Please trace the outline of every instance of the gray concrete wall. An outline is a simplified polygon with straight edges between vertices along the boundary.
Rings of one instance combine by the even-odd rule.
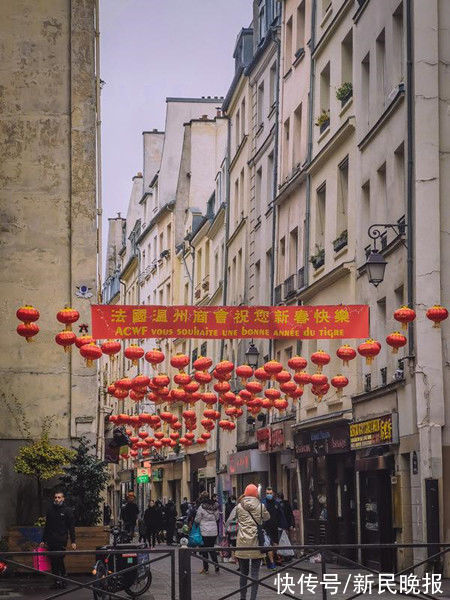
[[[90,323],[90,303],[97,300],[96,279],[97,248],[96,205],[94,23],[95,0],[42,0],[33,3],[18,0],[0,3],[0,113],[0,218],[2,225],[0,259],[3,266],[0,273],[1,389],[16,417],[21,406],[30,422],[32,435],[37,437],[44,421],[55,416],[50,436],[65,444],[84,433],[94,440],[96,436],[97,393],[95,367],[87,369],[77,350],[67,355],[54,341],[54,335],[64,327],[56,321],[56,312],[69,303],[81,313],[80,323]],[[0,421],[0,534],[11,524],[32,518],[27,502],[36,504],[12,470],[14,457],[24,435],[15,418],[6,410],[4,398],[0,398],[2,417]],[[41,330],[34,343],[28,344],[16,334],[16,309],[25,303],[33,303],[41,312],[39,323]],[[92,295],[89,299],[76,297],[77,288],[83,284],[89,286]]]

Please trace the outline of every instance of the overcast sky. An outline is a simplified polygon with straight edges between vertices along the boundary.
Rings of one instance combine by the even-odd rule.
[[[101,43],[101,77],[105,82],[102,92],[102,137],[104,240],[106,244],[107,218],[115,216],[119,210],[125,216],[131,187],[131,178],[142,169],[142,131],[154,128],[164,129],[165,101],[166,96],[204,96],[225,95],[233,76],[234,66],[232,55],[238,31],[251,23],[252,0],[101,0],[100,19]]]

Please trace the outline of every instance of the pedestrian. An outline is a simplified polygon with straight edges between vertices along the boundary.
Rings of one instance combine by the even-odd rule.
[[[258,580],[261,562],[263,555],[260,550],[245,550],[246,547],[252,547],[259,546],[258,535],[258,525],[262,525],[270,519],[270,515],[265,506],[259,501],[259,494],[257,486],[253,484],[249,484],[245,489],[243,496],[240,498],[236,508],[236,517],[238,526],[238,530],[236,542],[236,556],[239,560],[240,578],[240,588],[246,586],[249,582],[247,578],[250,572],[250,577],[254,580]],[[251,588],[250,600],[256,600],[258,588],[258,583],[253,582]],[[241,600],[246,600],[247,589],[241,591]]]
[[[131,491],[127,493],[125,505],[122,507],[120,515],[121,519],[123,522],[125,531],[133,538],[137,520],[139,512],[139,508],[135,502],[135,493]]]
[[[49,508],[46,515],[46,521],[44,529],[42,541],[40,546],[45,548],[52,552],[66,550],[69,535],[70,537],[72,551],[77,549],[73,513],[65,504],[64,492],[57,490],[54,494],[53,504]],[[66,577],[66,572],[64,562],[64,554],[62,553],[50,557],[52,573],[59,577]],[[53,587],[58,589],[66,586],[66,582],[56,577]]]
[[[294,529],[295,525],[295,521],[294,517],[293,510],[289,501],[284,498],[284,494],[280,492],[277,494],[286,522],[286,528],[283,527],[283,529],[290,530]]]
[[[180,506],[182,518],[186,516],[188,512],[190,507],[190,503],[188,501],[187,497],[185,497],[184,496],[183,501]]]
[[[111,507],[107,504],[105,502],[103,510],[103,523],[106,527],[107,526],[110,524],[111,520],[111,516],[112,512]]]
[[[174,502],[170,499],[165,506],[165,519],[166,537],[167,545],[173,545],[173,540],[176,524],[177,511]]]
[[[236,503],[234,507],[231,511],[225,523],[224,527],[227,539],[231,548],[235,548],[237,539],[238,525],[236,511],[237,513],[237,506]],[[232,550],[230,562],[238,562],[235,557],[234,553]],[[239,498],[239,502],[244,496],[243,495]]]
[[[270,486],[266,488],[266,495],[262,502],[269,513],[270,517],[264,524],[264,529],[270,541],[270,546],[277,546],[279,541],[279,528],[283,529],[286,522],[282,509],[281,504],[276,498],[273,490]],[[271,569],[276,569],[275,558],[275,552],[271,550],[268,554],[269,563],[267,568]]]
[[[233,495],[228,497],[227,501],[225,504],[225,520],[227,521],[231,513],[236,506],[236,497]]]
[[[216,550],[206,550],[209,548],[215,548],[218,531],[218,523],[219,515],[216,503],[206,495],[207,496],[202,496],[202,500],[195,517],[195,523],[199,524],[201,533],[206,551],[201,553],[204,559],[203,564],[202,574],[207,574],[209,570],[209,563],[207,562],[208,554],[215,565],[215,572],[219,573],[217,554]]]
[[[150,500],[147,508],[144,513],[144,517],[145,535],[147,540],[150,547],[156,547],[157,534],[159,529],[160,523],[160,513],[154,501]]]
[[[162,502],[158,499],[155,503],[157,514],[157,539],[158,543],[162,543],[165,541],[164,532],[165,525],[164,520],[165,519],[164,508]]]

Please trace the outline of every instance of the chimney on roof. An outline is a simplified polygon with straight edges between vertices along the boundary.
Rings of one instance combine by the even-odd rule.
[[[151,131],[155,133],[159,131],[157,130],[159,129],[155,128]]]
[[[201,119],[203,120],[207,120],[208,119],[208,115],[202,115]]]
[[[121,218],[121,214],[119,211],[117,214],[117,218],[121,219],[119,218]]]
[[[222,111],[220,107],[216,107],[216,117],[221,117],[222,115]]]

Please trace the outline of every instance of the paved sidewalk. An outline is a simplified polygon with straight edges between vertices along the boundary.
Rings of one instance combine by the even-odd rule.
[[[193,557],[191,561],[192,575],[192,600],[215,600],[239,588],[239,577],[235,575],[237,566],[232,563],[221,563],[221,565],[230,569],[233,573],[226,572],[221,569],[219,574],[214,573],[214,569],[210,566],[210,572],[206,575],[200,573],[202,562]],[[42,600],[55,592],[49,589],[50,582],[47,577],[34,577],[28,578],[24,577],[16,578],[0,578],[0,599]],[[285,583],[293,583],[294,597],[309,600],[322,600],[322,587],[317,586],[314,593],[306,591],[302,594],[298,582],[303,573],[304,578],[309,574],[313,583],[316,576],[319,582],[321,578],[321,564],[313,564],[306,562],[294,567],[287,567],[287,573],[293,579],[283,579]],[[153,583],[150,589],[141,599],[146,600],[171,600],[170,579],[170,559],[163,559],[152,566]],[[331,588],[328,592],[328,600],[344,600],[353,595],[353,583],[355,575],[364,574],[362,570],[351,570],[327,564],[326,571],[329,576],[336,576],[340,588],[337,594],[331,594]],[[258,600],[272,600],[285,597],[272,590],[260,586],[258,592]],[[71,600],[87,600],[93,597],[92,592],[87,590],[77,590],[61,597]],[[376,598],[380,600],[391,600],[408,597],[391,594],[378,594],[377,590],[373,589],[372,594],[364,593],[358,598]],[[443,580],[443,594],[437,594],[433,597],[439,600],[450,600],[450,580]],[[274,587],[275,574],[263,566],[260,572],[260,577],[269,576],[265,583]],[[90,580],[89,576],[79,577],[73,576],[74,580],[86,582]],[[346,593],[342,593],[344,584],[351,576]],[[176,575],[176,598],[179,598],[178,587],[178,578]],[[239,600],[239,595],[235,593],[231,596],[232,600]],[[123,598],[128,597],[122,592]]]

